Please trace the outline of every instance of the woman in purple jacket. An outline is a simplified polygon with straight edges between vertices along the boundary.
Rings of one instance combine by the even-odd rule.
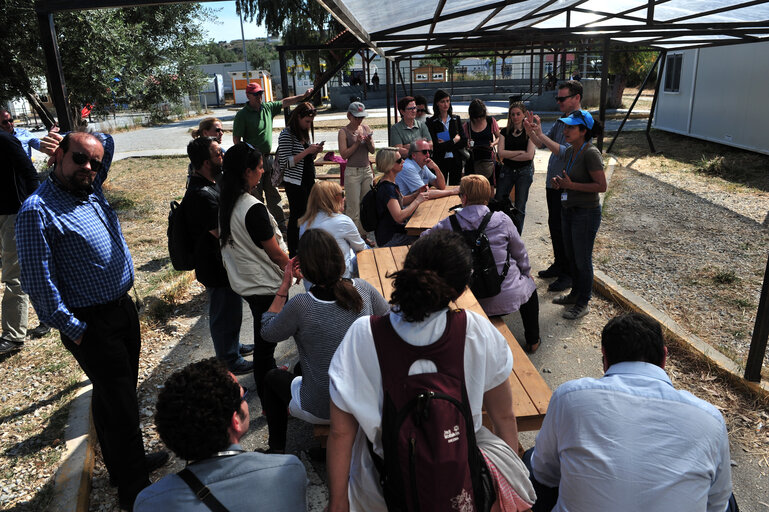
[[[540,341],[538,315],[539,311],[536,285],[532,277],[527,251],[520,236],[511,219],[502,212],[494,212],[485,230],[500,276],[509,254],[510,266],[498,295],[477,300],[489,317],[509,314],[516,311],[520,311],[525,333],[526,351],[533,354],[539,347]],[[490,211],[487,205],[492,193],[491,185],[487,179],[480,175],[468,175],[461,179],[459,189],[462,208],[455,214],[462,230],[472,230],[477,229],[485,215]],[[422,234],[423,236],[435,229],[452,230],[450,219],[446,218]]]

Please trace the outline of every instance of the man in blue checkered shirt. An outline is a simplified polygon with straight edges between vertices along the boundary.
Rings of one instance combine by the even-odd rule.
[[[48,140],[52,142],[55,167],[50,176],[22,205],[17,216],[16,233],[22,288],[29,296],[41,321],[59,330],[63,344],[71,352],[93,384],[92,410],[94,424],[111,481],[117,483],[121,507],[130,509],[138,492],[149,484],[148,470],[168,459],[166,451],[145,456],[140,428],[136,390],[141,339],[137,308],[127,292],[133,285],[134,274],[133,263],[116,214],[105,199],[102,189],[114,152],[112,136],[71,133],[62,138],[56,134],[49,134]]]

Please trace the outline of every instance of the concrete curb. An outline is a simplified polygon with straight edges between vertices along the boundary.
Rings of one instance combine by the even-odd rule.
[[[728,379],[735,385],[755,394],[764,399],[769,399],[769,383],[764,381],[757,383],[746,381],[742,376],[742,371],[736,363],[701,339],[685,330],[666,314],[635,293],[625,289],[607,275],[599,270],[594,270],[594,289],[606,298],[630,310],[648,315],[658,321],[661,325],[665,336],[671,342],[705,361]]]
[[[86,376],[82,375],[80,383],[89,383],[81,387],[77,392],[71,403],[68,417],[68,421],[64,436],[66,445],[63,461],[59,467],[54,478],[54,495],[48,509],[60,512],[87,512],[89,508],[92,479],[94,464],[94,445],[96,438],[91,419],[91,408],[92,386]]]

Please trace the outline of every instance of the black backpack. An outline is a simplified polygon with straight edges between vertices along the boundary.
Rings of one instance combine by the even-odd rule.
[[[170,209],[168,217],[168,227],[167,231],[169,255],[174,269],[179,271],[188,270],[192,270],[195,268],[194,253],[194,241],[190,235],[186,225],[184,205],[183,199],[182,202],[170,201]]]
[[[455,214],[449,217],[453,230],[461,234],[472,252],[473,266],[470,288],[475,297],[480,299],[494,296],[500,293],[502,284],[508,272],[510,265],[510,256],[508,251],[507,259],[503,269],[502,275],[499,275],[489,241],[484,231],[494,212],[489,211],[483,218],[477,229],[473,230],[462,230]]]
[[[368,232],[375,231],[379,220],[379,217],[377,209],[377,199],[376,201],[377,186],[373,184],[371,186],[371,190],[366,193],[361,200],[359,213],[362,227]]]

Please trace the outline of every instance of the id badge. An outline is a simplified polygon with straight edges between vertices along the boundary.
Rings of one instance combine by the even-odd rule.
[[[567,192],[565,191],[561,193],[561,200],[562,202],[567,201]]]

